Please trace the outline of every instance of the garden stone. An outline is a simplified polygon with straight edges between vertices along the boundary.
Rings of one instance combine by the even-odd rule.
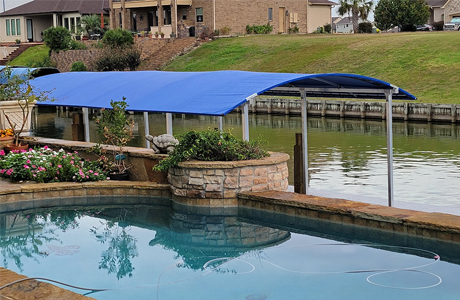
[[[157,155],[158,154],[160,153],[167,154],[171,153],[179,142],[173,135],[165,134],[164,134],[157,136],[153,137],[152,135],[146,135],[145,139],[151,142],[151,147]]]

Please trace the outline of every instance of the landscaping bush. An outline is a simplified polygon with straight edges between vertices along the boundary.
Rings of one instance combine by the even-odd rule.
[[[71,39],[69,45],[69,50],[83,50],[87,49],[87,47],[84,43],[76,41],[76,40]]]
[[[444,21],[440,21],[438,22],[433,22],[432,25],[434,28],[434,30],[441,31],[443,31],[444,27]]]
[[[112,48],[122,48],[130,46],[134,44],[134,39],[132,34],[130,31],[119,28],[115,29],[112,29],[107,31],[104,36],[102,40],[102,43],[106,46]]]
[[[72,72],[83,71],[87,71],[87,68],[85,64],[81,61],[77,61],[73,63],[70,70]]]
[[[221,131],[213,129],[209,129],[204,131],[189,131],[184,134],[179,136],[180,142],[175,148],[173,152],[169,154],[168,158],[161,161],[154,169],[158,171],[166,171],[178,165],[179,162],[195,159],[205,161],[231,161],[257,159],[268,156],[268,153],[260,148],[265,142],[260,139],[249,141],[244,141],[236,139],[229,131]]]
[[[6,156],[4,151],[0,149],[0,177],[9,178],[16,181],[58,182],[82,182],[103,180],[107,178],[107,174],[99,167],[99,162],[86,160],[78,156],[76,151],[73,153],[67,153],[62,149],[58,151],[54,151],[46,146],[39,149],[33,149],[9,152]]]
[[[289,30],[290,35],[292,33],[298,33],[299,31],[299,27],[297,26],[293,27],[290,27]]]
[[[328,33],[331,33],[332,31],[332,26],[331,24],[328,24],[324,25],[324,31]]]
[[[71,35],[70,31],[63,27],[59,26],[57,27],[51,27],[47,29],[43,32],[43,36],[45,44],[52,50],[58,52],[61,50],[65,50],[69,49],[69,46],[71,42]]]
[[[123,71],[127,69],[133,71],[137,69],[141,62],[140,57],[140,51],[135,48],[116,48],[112,49],[110,48],[106,48],[95,62],[94,65],[95,70],[100,71]]]
[[[266,25],[252,25],[254,26],[247,25],[246,28],[246,32],[249,34],[267,34],[272,32],[273,28],[268,22]]]
[[[358,27],[359,33],[372,33],[372,24],[369,22],[361,22],[363,23],[359,23]]]

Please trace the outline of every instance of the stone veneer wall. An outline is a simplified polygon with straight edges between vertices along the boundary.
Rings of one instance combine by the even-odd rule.
[[[286,191],[288,187],[288,171],[287,162],[289,155],[282,153],[271,153],[270,157],[256,160],[220,162],[189,161],[180,163],[178,168],[169,169],[168,180],[170,184],[173,197],[176,201],[188,204],[218,206],[237,206],[237,193],[248,191],[267,191],[271,190],[282,191]]]

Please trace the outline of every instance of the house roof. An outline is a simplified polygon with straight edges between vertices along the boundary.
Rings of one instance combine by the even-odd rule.
[[[53,74],[35,78],[30,84],[42,91],[51,91],[50,95],[57,101],[48,101],[37,103],[42,105],[101,108],[110,108],[110,100],[119,101],[122,97],[126,97],[130,110],[144,112],[169,113],[177,113],[220,116],[225,115],[237,107],[258,95],[270,92],[270,94],[299,96],[299,89],[305,89],[308,97],[385,99],[384,90],[392,90],[397,89],[397,93],[393,94],[393,99],[412,100],[416,99],[413,95],[388,83],[372,78],[359,75],[338,73],[320,74],[269,73],[240,71],[185,72],[137,71],[130,72],[72,72]]]
[[[351,24],[352,22],[352,18],[350,17],[343,17],[341,20],[336,23],[337,24]]]
[[[6,11],[0,14],[0,16],[8,16],[23,15],[32,14],[55,13],[78,12],[81,14],[100,14],[104,9],[108,10],[109,6],[109,0],[35,0],[30,2]]]
[[[425,0],[428,6],[433,7],[441,7],[445,5],[448,1],[449,0]]]
[[[327,0],[309,0],[309,3],[312,5],[328,5],[332,6],[333,5],[337,5],[337,3]]]

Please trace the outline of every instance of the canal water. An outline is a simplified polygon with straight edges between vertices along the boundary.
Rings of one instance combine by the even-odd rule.
[[[334,197],[386,205],[387,198],[386,130],[384,121],[352,119],[310,118],[308,120],[309,182],[309,193],[321,196]],[[453,124],[442,124],[403,122],[394,122],[393,128],[394,138],[394,182],[395,206],[399,207],[460,214],[460,136],[460,126]],[[288,153],[292,157],[288,163],[290,172],[289,183],[293,185],[293,149],[295,142],[295,134],[301,131],[301,118],[296,116],[285,116],[253,114],[249,116],[250,138],[254,139],[261,135],[268,142],[266,150]],[[53,107],[40,107],[34,115],[33,135],[38,136],[63,139],[71,139],[71,128],[72,120],[68,113],[56,111]],[[173,115],[173,130],[175,135],[183,133],[191,128],[197,130],[218,127],[217,117],[182,115]],[[129,145],[136,146],[145,146],[143,137],[144,129],[143,115],[138,113],[131,115],[135,122],[134,138]],[[151,135],[158,135],[166,133],[165,114],[149,114],[150,130]],[[241,137],[241,114],[233,113],[224,117],[224,130],[231,129],[236,137]],[[92,120],[90,126],[91,141],[99,141],[95,124]]]

